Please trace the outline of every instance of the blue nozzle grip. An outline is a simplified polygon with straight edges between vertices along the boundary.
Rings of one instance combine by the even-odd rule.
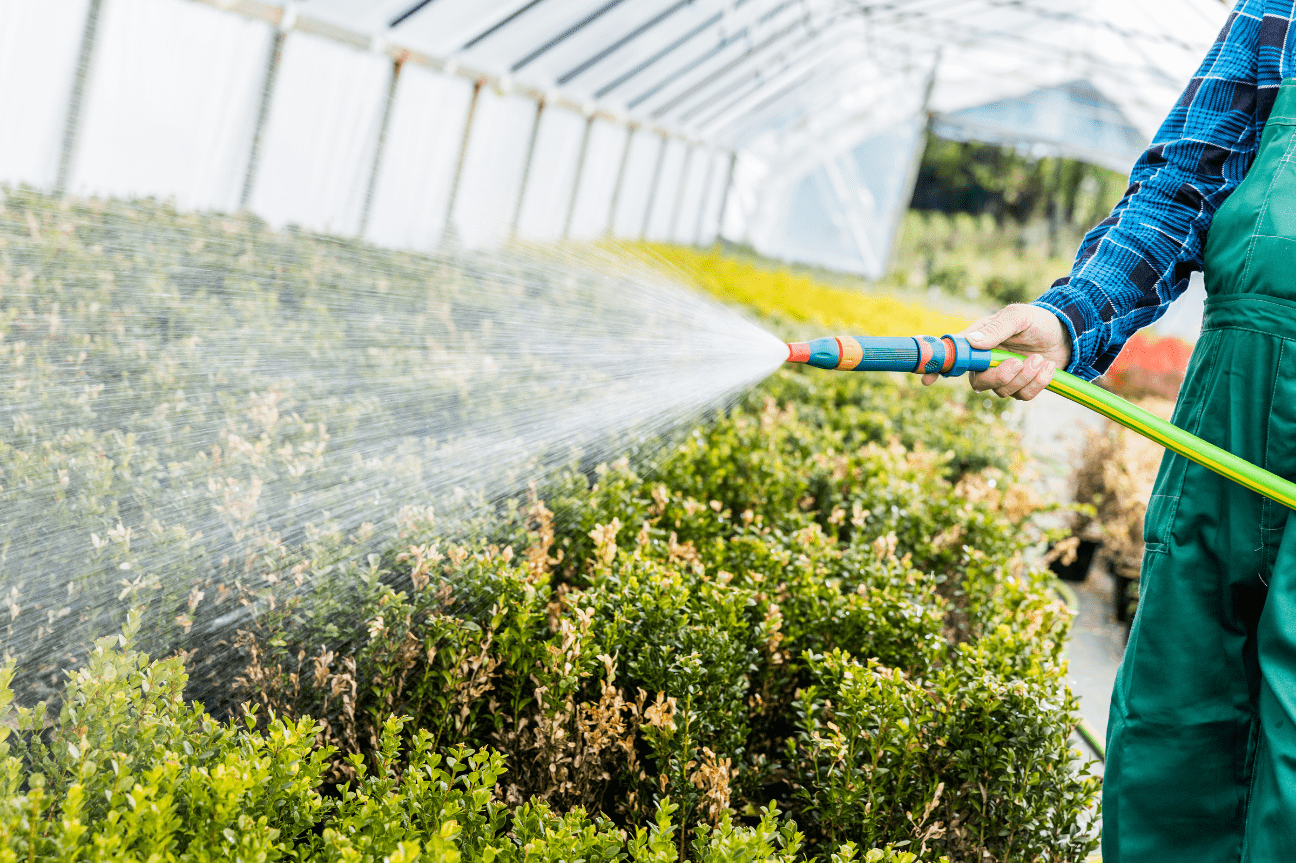
[[[803,343],[809,354],[799,361],[818,368],[850,371],[897,371],[919,373],[939,373],[946,377],[959,376],[968,371],[983,371],[991,366],[991,352],[972,348],[965,337],[948,335],[938,338],[930,336],[898,337],[822,337]]]
[[[991,351],[972,348],[966,338],[945,333],[941,340],[947,339],[954,345],[955,351],[954,363],[947,372],[942,373],[944,377],[957,377],[969,371],[979,372],[984,371],[990,367],[991,357]]]

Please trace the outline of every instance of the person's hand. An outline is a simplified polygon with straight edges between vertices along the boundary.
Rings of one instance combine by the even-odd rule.
[[[982,349],[999,348],[1025,355],[1023,360],[1011,359],[983,372],[969,373],[970,385],[977,392],[990,390],[1002,397],[1011,397],[1025,401],[1033,399],[1049,385],[1055,370],[1069,365],[1071,357],[1070,333],[1056,315],[1040,307],[1022,304],[1013,304],[974,323],[957,335],[967,338],[973,348]],[[923,385],[930,385],[940,377],[936,372],[922,375]]]

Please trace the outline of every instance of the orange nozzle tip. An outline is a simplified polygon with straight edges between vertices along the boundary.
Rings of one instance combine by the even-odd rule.
[[[809,361],[811,354],[811,350],[808,342],[797,342],[793,343],[788,343],[789,354],[786,362],[790,362],[805,363]]]

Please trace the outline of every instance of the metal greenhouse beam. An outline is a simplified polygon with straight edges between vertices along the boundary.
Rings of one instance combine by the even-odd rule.
[[[611,236],[614,232],[616,214],[623,186],[633,140],[638,130],[638,125],[629,122],[626,126],[627,134],[609,206],[609,212],[605,234]]]
[[[476,110],[484,83],[482,79],[474,83],[455,167],[449,192],[441,233],[443,238],[452,225],[453,211],[456,203]]]
[[[628,33],[593,55],[559,76],[556,80],[559,85],[565,85],[591,67],[637,39],[679,11],[693,4],[697,0],[680,0],[652,18],[634,28]]]
[[[633,108],[690,72],[731,45],[736,44],[747,36],[749,28],[744,28],[734,33],[725,37],[701,55],[661,79],[654,85],[627,103],[627,107]]]
[[[690,86],[653,112],[652,116],[656,118],[667,112],[681,101],[714,81],[719,79],[742,64],[758,57],[805,26],[803,19],[797,19],[791,24],[772,34],[759,44],[749,48],[740,55]],[[746,35],[747,27],[744,30],[722,41],[704,55],[628,103],[626,107],[633,108],[722,50]]]
[[[696,147],[687,147],[684,162],[681,169],[681,173],[667,233],[668,242],[675,244],[678,230],[678,224],[687,183],[688,177]]]
[[[534,50],[512,65],[510,71],[515,73],[582,30],[626,0],[610,0],[601,7]]]
[[[510,235],[515,237],[519,224],[524,200],[531,173],[535,150],[541,122],[546,105],[546,101],[542,98],[537,100],[537,109],[528,143],[526,155],[518,198],[510,225]]]
[[[694,220],[692,233],[693,245],[698,247],[702,231],[703,218],[710,204],[714,185],[716,158],[718,154],[713,150],[703,148],[708,161],[697,212]]]
[[[737,157],[736,151],[731,151],[729,157],[726,178],[721,195],[720,206],[716,221],[716,238],[722,238],[725,218],[728,208],[728,204],[731,193],[735,176]]]
[[[85,18],[77,64],[68,103],[60,152],[55,178],[54,193],[60,197],[66,193],[78,143],[83,112],[84,95],[88,85],[97,41],[98,26],[103,0],[90,0]]]
[[[585,162],[587,158],[589,141],[595,116],[591,114],[587,119],[578,155],[576,172],[573,178],[571,196],[569,200],[568,208],[563,227],[561,237],[566,239],[569,235],[576,207],[582,179],[584,175]]]
[[[718,126],[711,132],[714,137],[719,137],[719,130],[727,130],[735,124],[744,121],[753,122],[755,117],[762,111],[781,100],[786,98],[799,88],[811,81],[822,71],[820,67],[812,67],[790,84],[777,91],[774,95],[767,98],[753,107],[736,115]]]
[[[530,0],[524,5],[465,43],[460,50],[467,51],[480,42],[507,26],[545,0]]]
[[[718,107],[705,102],[700,103],[695,110],[706,108],[714,109],[695,124],[697,128],[705,128],[766,88],[779,87],[794,70],[798,73],[804,69],[813,69],[835,58],[835,52],[848,40],[842,39],[823,47],[823,51],[811,51],[785,63],[781,68],[767,75],[759,74],[738,83],[749,85],[743,92]],[[861,51],[847,56],[851,59],[857,57]],[[681,115],[681,122],[692,114]]]
[[[374,155],[370,169],[365,196],[363,202],[357,235],[363,237],[368,224],[376,191],[396,97],[397,88],[404,60],[397,58],[392,61],[391,74],[378,130]]]
[[[793,34],[799,26],[806,28],[806,37],[787,50],[794,51],[822,37],[825,32],[845,16],[838,14],[819,24],[813,30],[802,21],[798,20],[787,28],[774,34],[764,42],[749,49],[745,53],[678,94],[672,99],[655,110],[651,116],[658,118],[667,113],[687,99],[697,94],[766,51],[777,42]],[[709,97],[700,101],[703,105],[714,97]]]
[[[830,41],[822,39],[820,34],[816,33],[788,48],[779,69],[771,71],[760,68],[748,76],[731,82],[717,92],[708,93],[676,118],[678,123],[686,123],[697,114],[711,109],[710,116],[717,116],[784,72],[809,58],[811,63],[824,58],[824,52],[836,49],[844,40],[853,38],[853,34]],[[748,88],[735,98],[729,99],[735,92]],[[716,109],[716,104],[727,99],[722,108]],[[807,45],[809,50],[801,52]],[[700,125],[705,125],[706,121],[701,121]]]
[[[641,228],[638,237],[633,239],[642,239],[646,236],[648,227],[655,202],[657,189],[659,182],[669,140],[667,136],[661,134],[659,150],[651,181]]]
[[[433,2],[435,0],[420,0],[417,3],[392,19],[387,25],[389,29],[395,28]]]
[[[282,56],[286,33],[283,27],[278,27],[272,39],[266,63],[261,93],[261,99],[253,132],[239,203],[239,210],[248,210],[253,192],[259,167],[265,132],[269,117],[272,100]]]
[[[722,20],[724,14],[718,13],[710,18],[641,63],[634,67],[596,91],[595,98],[602,98],[690,41]]]
[[[724,17],[723,9],[644,61],[599,89],[596,93],[596,98],[601,98],[672,53],[711,27],[721,22]],[[745,26],[738,32],[727,37],[700,59],[689,65],[685,71],[692,68],[735,40],[746,35],[749,28]],[[793,0],[785,0],[759,17],[757,23],[762,24],[792,4]],[[737,0],[730,8],[735,10],[750,2],[750,0]]]

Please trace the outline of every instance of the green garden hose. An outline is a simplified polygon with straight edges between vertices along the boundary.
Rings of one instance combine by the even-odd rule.
[[[1022,359],[1020,355],[997,349],[989,351],[972,348],[964,337],[946,335],[938,339],[929,336],[907,337],[825,337],[789,345],[788,361],[806,363],[820,368],[861,371],[884,370],[939,373],[950,377],[969,371],[982,371],[1009,359]],[[1055,372],[1048,389],[1084,406],[1209,469],[1291,509],[1296,509],[1296,484],[1205,441],[1091,383],[1060,370]]]
[[[1296,484],[1243,459],[1194,435],[1098,386],[1058,369],[1054,374],[1048,389],[1090,409],[1207,468],[1287,507],[1296,509]],[[1019,355],[996,349],[991,352],[991,366],[1008,359],[1020,359]]]

